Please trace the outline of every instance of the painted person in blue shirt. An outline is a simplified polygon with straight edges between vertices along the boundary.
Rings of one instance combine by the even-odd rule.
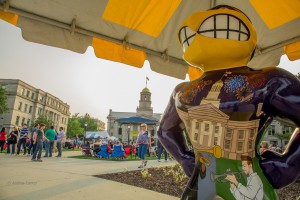
[[[142,124],[141,123],[139,136],[137,142],[139,148],[138,149],[138,155],[139,157],[142,161],[141,165],[137,168],[142,168],[146,166],[147,164],[146,157],[146,153],[149,145],[149,148],[151,148],[151,141],[150,134],[148,134],[147,128],[147,124]]]
[[[27,124],[25,123],[24,123],[20,132],[20,135],[17,147],[17,155],[19,155],[21,147],[22,144],[23,148],[24,152],[23,155],[26,155],[26,142],[28,134]]]

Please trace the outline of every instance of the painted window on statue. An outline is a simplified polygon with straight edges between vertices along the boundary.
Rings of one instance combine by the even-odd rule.
[[[195,125],[195,129],[199,129],[200,125],[199,127],[199,122],[196,122]]]
[[[255,129],[254,131],[254,129],[250,129],[250,136],[248,137],[253,138],[254,138]]]
[[[233,129],[228,128],[226,132],[226,133],[225,137],[228,138],[232,138],[233,130]]]
[[[218,137],[214,137],[214,145],[218,145]]]
[[[215,126],[215,133],[219,133],[219,126]]]
[[[238,138],[239,140],[244,139],[245,131],[243,130],[239,130],[238,133]]]
[[[194,140],[197,141],[198,139],[198,133],[196,133],[198,132],[194,133]]]
[[[231,145],[231,141],[229,140],[225,140],[225,146],[224,144],[225,149],[230,149]]]
[[[253,149],[253,140],[249,140],[248,143],[248,149],[251,150]]]
[[[209,124],[207,123],[205,123],[205,131],[208,132],[209,130]]]
[[[237,151],[242,151],[243,149],[244,142],[240,141],[238,142],[237,143]]]

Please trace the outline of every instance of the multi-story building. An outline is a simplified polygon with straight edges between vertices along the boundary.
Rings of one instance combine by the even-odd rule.
[[[148,131],[156,138],[156,134],[158,127],[160,118],[162,114],[160,113],[153,113],[153,109],[151,106],[151,94],[150,90],[146,87],[140,92],[140,96],[139,105],[136,110],[136,112],[115,112],[110,109],[107,118],[108,119],[107,124],[107,131],[110,136],[114,136],[124,141],[132,140],[136,140],[137,134],[140,129],[140,123],[144,123],[148,124]],[[129,119],[131,122],[125,123],[120,122],[120,119]],[[122,121],[128,121],[124,120]]]
[[[295,127],[290,126],[280,122],[281,121],[273,120],[269,127],[267,129],[262,140],[267,141],[268,144],[271,145],[280,147],[284,147],[288,144],[289,140],[289,138],[283,136],[290,136],[293,132],[295,129]]]
[[[41,115],[45,116],[49,119],[53,121],[55,128],[63,127],[66,132],[67,127],[68,119],[70,115],[70,106],[58,98],[40,89],[38,89],[20,80],[14,79],[0,79],[0,85],[6,89],[8,97],[8,105],[9,111],[1,115],[0,116],[0,127],[7,127],[9,132],[14,126],[20,127],[24,123],[28,124],[28,126],[32,125],[37,117]]]

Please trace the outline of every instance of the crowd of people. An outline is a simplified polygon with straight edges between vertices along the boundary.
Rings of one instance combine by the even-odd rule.
[[[54,125],[45,131],[46,127],[44,123],[39,124],[35,124],[33,128],[29,131],[25,122],[21,129],[14,127],[12,131],[8,135],[6,132],[6,128],[2,128],[0,135],[0,147],[1,153],[6,147],[6,153],[19,156],[22,149],[24,157],[25,155],[31,156],[31,160],[34,161],[42,162],[42,150],[45,146],[45,154],[43,157],[52,157],[54,150],[54,144],[56,143],[58,153],[56,157],[62,157],[62,147],[65,137],[65,133],[63,127],[60,127],[58,131],[54,131]]]
[[[98,148],[91,147],[89,141],[84,145],[80,143],[77,133],[73,143],[67,138],[64,143],[65,133],[62,126],[57,132],[52,125],[47,131],[45,124],[41,123],[42,124],[35,124],[33,128],[29,131],[26,124],[23,124],[21,129],[15,126],[9,134],[6,133],[6,129],[2,128],[0,135],[0,147],[1,153],[6,148],[6,154],[12,154],[19,155],[22,149],[23,151],[23,155],[31,156],[31,160],[34,161],[42,162],[42,150],[45,149],[45,153],[43,157],[53,157],[54,148],[56,145],[58,154],[55,157],[62,157],[62,148],[64,144],[69,148],[77,148],[88,149],[87,153],[91,155],[97,156],[100,150],[100,146],[106,146],[106,150],[108,155],[112,154],[114,147],[120,146],[121,151],[123,151],[125,159],[128,154],[138,155],[141,160],[141,164],[137,168],[144,168],[147,164],[146,155],[157,157],[159,163],[161,160],[162,153],[166,162],[168,158],[168,153],[158,140],[156,147],[153,137],[147,130],[147,124],[141,124],[140,131],[137,141],[133,142],[130,144],[124,144],[118,140],[113,141],[106,138],[100,140],[94,144],[98,143]],[[129,146],[130,152],[128,150]]]
[[[168,159],[168,153],[164,148],[158,140],[156,147],[153,136],[147,131],[147,124],[141,124],[140,129],[139,135],[137,141],[131,142],[129,144],[120,142],[119,140],[111,140],[107,138],[100,139],[91,143],[89,142],[82,146],[83,153],[88,156],[108,158],[110,157],[113,158],[114,156],[114,150],[117,149],[116,147],[120,146],[121,151],[125,154],[120,154],[122,159],[126,159],[128,155],[137,155],[141,159],[141,163],[137,168],[144,168],[147,164],[146,156],[157,157],[159,163],[161,162],[162,154],[164,155],[164,160],[167,161]],[[104,152],[101,152],[101,148]],[[76,138],[74,142],[75,145]]]

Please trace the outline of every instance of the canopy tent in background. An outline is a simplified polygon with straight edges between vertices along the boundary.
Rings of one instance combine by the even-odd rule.
[[[286,53],[291,60],[300,59],[300,2],[296,0],[283,1],[279,0],[241,0],[237,1],[227,0],[166,0],[162,1],[156,0],[129,0],[125,1],[111,0],[59,0],[0,0],[0,18],[22,29],[22,35],[25,40],[69,50],[80,53],[84,53],[88,46],[93,46],[96,57],[123,63],[140,68],[144,65],[145,59],[149,61],[151,69],[156,72],[181,79],[185,79],[187,72],[192,80],[203,74],[200,69],[189,66],[182,58],[182,51],[177,38],[178,27],[191,13],[209,9],[217,5],[224,4],[232,6],[241,10],[249,17],[257,31],[258,41],[255,56],[248,65],[255,69],[278,65],[281,56]]]
[[[126,118],[122,118],[115,120],[120,123],[118,124],[140,124],[145,123],[149,125],[151,124],[155,124],[154,125],[158,123],[158,121],[150,119],[140,117],[136,116],[133,117]]]
[[[109,135],[107,131],[87,131],[86,134],[86,139],[96,139],[105,138],[109,138]]]

